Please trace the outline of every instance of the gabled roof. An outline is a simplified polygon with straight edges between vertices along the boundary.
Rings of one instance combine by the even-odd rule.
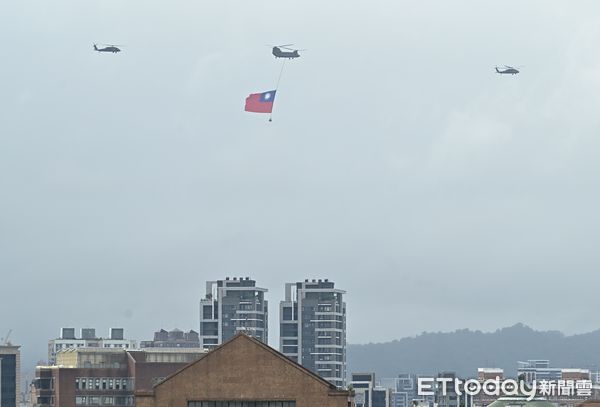
[[[197,360],[189,364],[167,377],[162,381],[154,386],[155,388],[160,386],[198,363],[201,363],[205,358],[209,358],[217,353],[222,349],[226,347],[231,346],[234,342],[243,340],[252,343],[264,351],[268,352],[282,361],[314,379],[331,390],[345,392],[344,390],[339,390],[335,385],[324,379],[310,370],[297,363],[276,350],[253,337],[245,333],[241,332],[214,349],[203,355]]]

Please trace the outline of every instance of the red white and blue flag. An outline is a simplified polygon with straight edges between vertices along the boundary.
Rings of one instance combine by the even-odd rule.
[[[261,93],[251,94],[246,98],[245,107],[245,111],[249,112],[262,113],[272,113],[276,90]]]

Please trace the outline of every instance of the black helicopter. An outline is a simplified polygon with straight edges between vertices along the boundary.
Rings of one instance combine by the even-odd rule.
[[[501,69],[499,69],[496,65],[495,69],[497,73],[502,75],[506,74],[515,75],[520,73],[520,71],[516,68],[510,66],[504,65],[505,66]]]
[[[121,49],[117,46],[115,45],[101,44],[104,45],[104,48],[98,48],[96,43],[95,45],[94,43],[93,47],[95,51],[99,52],[103,52],[116,53],[121,52]]]
[[[300,57],[299,51],[305,51],[305,49],[298,49],[288,48],[295,44],[286,44],[284,45],[271,46],[272,48],[272,54],[277,58],[281,58],[294,59]],[[289,51],[283,51],[283,49],[287,50]]]

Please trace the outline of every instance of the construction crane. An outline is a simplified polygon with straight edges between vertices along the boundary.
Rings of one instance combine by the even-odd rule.
[[[12,329],[9,329],[9,330],[5,337],[4,338],[0,338],[0,344],[3,346],[11,346],[11,344],[9,340],[10,336],[12,332]]]

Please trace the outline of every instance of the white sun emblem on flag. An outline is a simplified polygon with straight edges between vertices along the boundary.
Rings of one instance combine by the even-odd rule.
[[[271,98],[271,94],[270,93],[266,93],[265,95],[265,99],[267,99],[267,100]]]

